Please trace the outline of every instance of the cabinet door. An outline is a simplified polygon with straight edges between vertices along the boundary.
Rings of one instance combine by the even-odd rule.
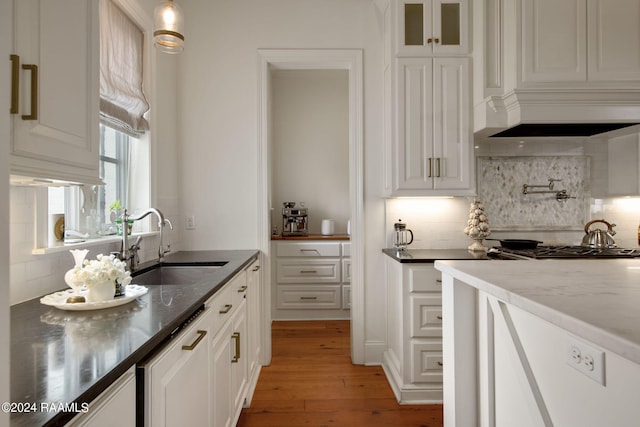
[[[394,181],[394,192],[401,190],[419,190],[432,189],[435,163],[433,147],[433,59],[425,58],[403,58],[397,60],[397,84],[396,88],[397,124],[397,130]]]
[[[247,300],[247,334],[248,338],[247,347],[247,363],[248,377],[253,381],[254,375],[257,375],[257,370],[259,366],[260,351],[261,325],[261,312],[260,305],[263,300],[261,292],[260,265],[256,260],[247,270],[247,284],[248,288],[246,296]]]
[[[145,387],[146,398],[145,426],[209,425],[209,361],[208,312],[204,313],[176,338],[173,342],[145,366]]]
[[[433,188],[437,190],[444,189],[471,189],[473,170],[471,143],[470,117],[471,113],[470,100],[470,87],[469,60],[465,58],[434,58],[433,89],[434,102],[433,135],[434,144],[432,174],[434,178]]]
[[[211,415],[214,427],[230,427],[232,424],[232,402],[231,385],[232,385],[230,364],[233,352],[231,337],[233,329],[233,322],[228,322],[225,326],[212,341],[211,352],[211,398],[209,404],[211,411]]]
[[[99,65],[98,0],[60,0],[55,2],[39,0],[14,0],[15,26],[15,51],[21,65],[32,64],[38,66],[38,72],[20,69],[17,77],[20,91],[18,113],[13,115],[13,136],[11,148],[11,170],[13,174],[65,180],[100,183],[98,167],[99,157],[98,145],[99,89],[98,69]],[[31,96],[34,91],[35,101]]]
[[[243,406],[247,388],[247,363],[249,354],[247,352],[247,333],[246,310],[246,303],[236,314],[233,321],[233,331],[231,335],[232,349],[232,356],[230,361],[231,377],[231,396],[233,420],[234,426],[237,421]]]
[[[522,43],[523,83],[538,82],[585,81],[587,77],[586,62],[587,37],[586,28],[586,0],[522,0]]]
[[[435,54],[449,55],[454,54],[465,54],[469,52],[468,39],[469,24],[468,11],[468,2],[460,0],[400,0],[396,2],[395,19],[397,28],[396,35],[396,48],[398,56],[421,56]]]
[[[136,424],[136,384],[135,369],[133,366],[94,400],[90,403],[88,412],[79,414],[68,423],[66,427],[104,427],[108,426],[129,427],[134,427]]]
[[[613,80],[617,81],[626,80],[640,80],[640,0],[588,0],[588,76],[589,80]]]

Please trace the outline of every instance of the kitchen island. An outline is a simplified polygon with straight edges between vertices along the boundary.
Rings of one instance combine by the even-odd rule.
[[[640,408],[637,404],[640,388],[640,260],[540,260],[536,261],[437,261],[434,267],[442,272],[444,387],[445,426],[569,426],[636,425],[640,417]]]
[[[41,304],[38,298],[11,307],[11,398],[17,409],[11,413],[11,426],[63,425],[75,415],[73,409],[80,411],[117,379],[160,347],[213,295],[237,274],[250,265],[259,256],[256,250],[218,251],[190,251],[178,252],[165,257],[164,263],[176,265],[204,265],[224,260],[224,265],[211,271],[207,278],[194,284],[150,285],[146,294],[127,304],[118,307],[88,311],[65,311]],[[140,265],[141,270],[149,265]]]

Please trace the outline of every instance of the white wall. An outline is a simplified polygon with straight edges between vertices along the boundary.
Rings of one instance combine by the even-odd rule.
[[[218,1],[184,0],[186,35],[185,52],[181,55],[179,69],[180,80],[179,101],[180,120],[182,217],[195,215],[197,228],[183,232],[183,247],[187,249],[258,248],[258,179],[257,174],[258,48],[363,49],[364,66],[365,238],[365,293],[366,341],[383,343],[385,326],[383,317],[378,314],[384,312],[384,288],[381,249],[384,245],[384,200],[380,197],[382,186],[382,67],[382,20],[372,0],[328,0],[318,1],[272,0]],[[368,358],[380,360],[381,353]]]
[[[10,402],[9,386],[10,366],[10,327],[9,304],[10,295],[9,278],[9,241],[5,237],[0,244],[0,379],[0,402]],[[0,183],[0,200],[9,200],[8,180],[9,181],[8,157],[10,142],[10,117],[5,109],[0,116]],[[12,23],[12,2],[3,0],[0,4],[0,57],[7,59],[12,51],[12,34],[13,30]],[[9,69],[5,61],[5,66],[0,67],[0,100],[5,101],[10,98],[10,76]],[[7,203],[0,203],[0,235],[5,236],[9,235],[9,207]],[[9,426],[9,413],[0,412],[0,427]]]
[[[283,225],[279,213],[285,201],[304,202],[309,214],[309,232],[320,235],[322,219],[334,219],[336,234],[346,234],[346,224],[349,217],[349,151],[348,72],[344,70],[273,70],[271,74],[272,104],[272,177],[272,204],[273,208],[272,223],[282,233]]]

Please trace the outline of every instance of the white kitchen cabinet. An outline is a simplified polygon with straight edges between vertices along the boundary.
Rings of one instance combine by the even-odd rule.
[[[523,76],[523,82],[566,82],[638,80],[640,76],[640,2],[635,0],[522,0]]]
[[[183,425],[210,425],[209,398],[209,350],[211,309],[207,309],[193,321],[168,345],[164,348],[148,362],[144,364],[145,402],[145,410],[144,425],[156,427]]]
[[[443,363],[442,352],[442,309],[440,273],[430,264],[402,264],[390,258],[386,261],[387,311],[387,349],[383,356],[383,368],[398,401],[402,403],[442,403],[442,382]]]
[[[273,243],[275,256],[273,261],[272,276],[272,318],[277,320],[292,319],[343,319],[349,317],[349,302],[344,299],[350,297],[350,278],[345,277],[343,269],[346,265],[350,269],[349,257],[344,255],[350,248],[348,242],[330,241],[279,241]]]
[[[467,0],[395,0],[392,5],[394,13],[392,20],[394,26],[395,52],[398,56],[413,56],[465,54],[469,53],[469,5]]]
[[[264,297],[262,290],[261,283],[260,263],[257,259],[246,271],[247,277],[247,290],[246,294],[247,304],[247,346],[246,344],[248,388],[247,400],[250,404],[251,397],[256,386],[260,371],[261,343],[261,320],[262,312],[261,308]]]
[[[473,154],[471,148],[470,109],[470,89],[469,58],[401,58],[396,60],[395,85],[395,138],[388,142],[392,147],[391,165],[385,169],[392,174],[391,196],[465,195],[473,193]]]
[[[55,2],[35,0],[14,0],[14,45],[12,87],[15,94],[12,98],[12,135],[10,155],[11,175],[84,183],[100,183],[99,172],[99,43],[98,0],[60,0]]]
[[[213,340],[211,346],[211,398],[210,403],[213,425],[215,427],[229,427],[235,425],[240,415],[244,401],[247,382],[247,361],[243,353],[246,346],[246,306],[243,301],[230,321],[226,323]]]
[[[66,426],[73,427],[134,427],[136,424],[136,384],[135,367],[131,367],[128,371],[115,381],[103,392],[89,404],[88,411],[79,414],[70,421]]]
[[[640,195],[640,134],[635,134],[623,136],[610,139],[607,143],[608,155],[608,196],[635,196]]]
[[[587,0],[587,13],[588,78],[593,81],[625,81],[640,80],[640,17],[640,0]]]

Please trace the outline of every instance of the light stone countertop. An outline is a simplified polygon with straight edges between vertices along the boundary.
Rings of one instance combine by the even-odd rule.
[[[535,315],[553,324],[640,365],[640,259],[592,260],[561,260],[447,261],[436,261],[435,268],[467,284]]]

